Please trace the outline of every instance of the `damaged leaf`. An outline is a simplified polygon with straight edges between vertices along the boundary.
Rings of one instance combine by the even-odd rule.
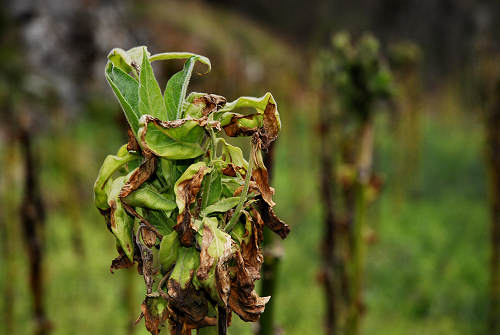
[[[147,296],[141,305],[141,310],[145,320],[146,329],[153,335],[158,335],[162,326],[168,318],[169,314],[165,300],[161,298],[159,294],[153,294]]]
[[[268,181],[268,173],[263,161],[262,153],[258,145],[252,146],[251,154],[253,157],[255,167],[252,170],[252,178],[255,182],[263,198],[267,203],[272,208],[275,204],[272,199],[273,191],[270,187]]]
[[[164,99],[168,114],[167,120],[175,120],[183,117],[182,113],[183,103],[186,96],[187,90],[194,66],[196,61],[200,60],[202,56],[195,55],[191,57],[185,62],[183,70],[173,75],[167,83]]]
[[[133,254],[134,250],[133,247],[132,234],[134,219],[130,216],[128,214],[124,208],[119,198],[119,193],[124,184],[126,176],[122,177],[119,177],[113,181],[108,198],[108,204],[110,208],[110,224],[111,230],[117,239],[121,247],[131,262],[133,260]]]
[[[107,200],[109,192],[109,189],[111,185],[110,180],[114,173],[119,169],[124,166],[128,163],[139,159],[139,155],[132,154],[127,151],[127,146],[125,145],[121,147],[116,155],[108,155],[105,159],[99,171],[97,179],[94,185],[94,200],[96,207],[102,210],[109,208],[108,202]]]
[[[212,298],[225,308],[227,304],[230,288],[229,283],[229,275],[226,263],[232,255],[232,243],[231,236],[224,232],[218,228],[218,222],[216,218],[203,218],[203,227],[201,235],[201,242],[200,265],[196,273],[198,279],[202,286]]]
[[[229,300],[229,305],[234,312],[239,315],[242,320],[254,322],[259,320],[260,316],[264,311],[266,302],[267,303],[271,297],[261,297],[254,291],[254,281],[258,278],[255,278],[253,273],[246,268],[242,255],[238,251],[235,256],[235,265],[231,270],[235,273],[235,277],[231,284],[231,288]]]
[[[190,166],[179,179],[174,186],[179,214],[177,218],[177,225],[173,228],[179,233],[181,244],[184,246],[190,246],[194,243],[194,239],[196,231],[193,226],[192,221],[193,221],[189,207],[194,202],[197,195],[200,190],[203,178],[205,174],[211,171],[204,162],[199,162]]]
[[[163,122],[159,119],[144,117],[140,120],[139,141],[142,147],[153,153],[154,155],[173,160],[187,159],[196,158],[204,153],[202,141],[205,132],[199,121],[196,120],[182,119],[169,122]]]

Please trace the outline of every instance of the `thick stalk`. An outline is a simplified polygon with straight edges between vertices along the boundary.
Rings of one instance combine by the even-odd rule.
[[[265,260],[262,267],[262,296],[272,296],[271,300],[266,305],[265,311],[261,316],[259,322],[259,327],[257,327],[257,334],[264,335],[270,335],[274,334],[275,324],[275,299],[277,283],[277,275],[280,259],[276,254],[272,252],[272,247],[276,242],[274,233],[268,228],[264,227],[263,249],[265,256]],[[264,156],[264,164],[267,168],[269,179],[269,183],[271,183],[274,164],[274,154],[275,142],[273,142]]]
[[[486,116],[487,146],[487,162],[490,178],[490,190],[491,232],[490,241],[491,245],[490,268],[490,304],[489,326],[489,334],[498,334],[500,330],[500,78],[497,80],[496,91],[491,92],[490,101],[487,107]]]
[[[363,292],[364,260],[364,250],[363,231],[366,219],[366,207],[365,192],[370,180],[372,167],[373,153],[373,125],[371,120],[367,120],[361,125],[360,145],[357,160],[357,180],[355,184],[355,211],[352,241],[353,241],[352,250],[352,265],[350,313],[347,328],[347,333],[354,335],[359,333],[360,321],[364,308],[362,293]]]
[[[15,153],[16,143],[12,137],[6,147],[6,151],[5,160],[3,165],[5,169],[3,176],[1,198],[2,210],[0,214],[0,231],[3,241],[1,250],[4,264],[3,283],[3,314],[2,323],[5,334],[16,334],[15,330],[14,313],[16,304],[16,300],[14,295],[15,289],[14,285],[17,281],[15,259],[16,255],[15,251],[17,242],[17,234],[16,230],[17,224],[17,216],[13,209],[15,208],[15,203],[14,196],[10,190],[15,189],[14,176],[17,162],[16,161]]]
[[[322,276],[325,293],[326,303],[326,311],[324,323],[326,335],[336,334],[338,325],[337,304],[337,293],[335,287],[335,268],[336,232],[337,226],[335,214],[335,206],[334,196],[336,187],[334,176],[335,172],[334,161],[333,143],[331,134],[330,113],[329,109],[323,108],[320,113],[320,121],[321,125],[319,130],[320,142],[320,174],[321,198],[323,205],[324,236],[322,244]]]
[[[226,335],[227,333],[227,311],[224,307],[218,306],[217,313],[217,334],[220,335]]]
[[[46,313],[44,306],[44,286],[43,263],[43,253],[44,239],[43,234],[45,219],[45,208],[43,204],[39,186],[38,173],[39,169],[37,165],[32,146],[32,138],[28,126],[22,126],[20,130],[20,142],[23,150],[24,162],[24,177],[25,181],[23,201],[20,210],[20,215],[29,261],[29,278],[30,286],[33,298],[33,304],[35,324],[35,335],[43,335],[48,334],[50,328]]]

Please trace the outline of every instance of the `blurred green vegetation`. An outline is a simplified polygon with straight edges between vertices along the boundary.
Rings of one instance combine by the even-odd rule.
[[[456,98],[438,94],[431,99],[449,106],[437,113],[432,109],[442,107],[426,104],[421,116],[421,153],[416,175],[410,176],[402,199],[396,199],[394,173],[398,163],[393,154],[399,144],[392,127],[390,114],[383,114],[377,121],[376,170],[384,175],[386,182],[381,198],[372,208],[368,222],[376,237],[367,250],[365,295],[367,307],[363,328],[368,334],[459,334],[482,333],[486,311],[487,293],[488,227],[486,185],[482,153],[482,129],[479,119],[463,111]],[[115,255],[113,238],[106,230],[99,213],[93,208],[90,190],[100,164],[106,153],[115,150],[125,141],[115,120],[116,107],[91,105],[81,121],[67,128],[67,138],[44,135],[37,144],[42,157],[42,180],[48,205],[46,270],[48,311],[54,326],[54,334],[124,334],[129,323],[124,292],[128,270],[121,270],[112,275],[108,272],[110,261]],[[282,110],[283,115],[296,118],[297,130],[293,134],[285,121],[277,150],[274,184],[276,190],[277,210],[292,227],[293,232],[283,244],[285,252],[279,276],[279,291],[277,295],[277,319],[286,334],[303,334],[322,325],[323,293],[317,278],[319,266],[319,244],[322,228],[321,209],[318,203],[317,171],[315,159],[316,140],[313,121],[301,112]],[[71,142],[66,164],[78,167],[79,184],[89,187],[78,191],[71,200],[78,204],[84,252],[81,256],[75,251],[72,238],[73,228],[66,198],[72,193],[61,178],[64,166],[56,164],[62,140]],[[29,313],[30,299],[26,281],[27,263],[21,247],[15,258],[15,308],[16,326],[19,334],[28,334],[32,326]],[[250,334],[252,325],[241,323],[235,315],[230,334]],[[139,276],[135,276],[134,298],[138,307],[143,295],[144,286]],[[144,334],[143,327],[137,326],[135,334]],[[297,164],[296,157],[302,157],[303,163]],[[2,143],[2,153],[7,143]]]

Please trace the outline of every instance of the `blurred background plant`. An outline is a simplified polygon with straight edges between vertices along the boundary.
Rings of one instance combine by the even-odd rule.
[[[112,241],[92,203],[92,186],[105,154],[116,151],[125,140],[126,123],[105,82],[103,71],[107,53],[114,47],[128,48],[147,44],[152,52],[185,50],[209,56],[215,69],[208,78],[193,78],[191,89],[223,93],[230,101],[243,94],[258,96],[271,90],[280,108],[283,129],[274,151],[273,184],[276,188],[276,212],[292,227],[292,233],[283,244],[272,302],[274,333],[304,334],[324,329],[326,304],[319,271],[322,265],[323,209],[320,200],[320,155],[331,148],[321,148],[316,121],[325,102],[317,94],[310,68],[322,48],[330,47],[333,32],[350,31],[354,41],[368,31],[380,41],[380,49],[390,65],[397,88],[390,111],[373,116],[374,137],[373,168],[385,182],[381,194],[366,212],[363,316],[359,332],[370,334],[495,334],[500,319],[496,289],[498,261],[490,257],[490,242],[498,241],[490,231],[489,189],[495,190],[495,172],[491,152],[498,148],[492,136],[497,134],[491,116],[499,111],[494,99],[498,72],[490,70],[498,67],[500,4],[496,1],[368,0],[342,1],[246,1],[222,0],[191,1],[6,0],[0,10],[0,101],[2,121],[0,128],[0,251],[0,334],[142,334],[143,328],[130,326],[140,312],[136,307],[144,295],[139,277],[126,271],[108,274],[109,261],[115,254]],[[155,67],[162,88],[181,63]],[[234,318],[231,334],[250,334],[257,329]]]

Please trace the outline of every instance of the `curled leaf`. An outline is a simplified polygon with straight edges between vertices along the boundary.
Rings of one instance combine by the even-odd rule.
[[[273,208],[265,201],[262,200],[258,202],[259,211],[266,226],[267,226],[273,231],[279,235],[282,239],[286,238],[290,231],[289,226],[285,222],[278,218],[274,212]]]
[[[232,254],[232,243],[231,236],[224,232],[218,228],[218,222],[216,218],[203,218],[203,223],[201,247],[200,260],[200,265],[196,273],[198,279],[209,295],[223,307],[227,305],[230,290],[229,281],[229,276],[226,263],[230,258]]]
[[[109,208],[108,202],[107,200],[111,184],[110,182],[111,178],[115,172],[128,163],[139,159],[140,156],[127,152],[127,146],[123,145],[118,151],[117,155],[109,155],[105,158],[104,162],[99,171],[98,176],[95,182],[94,187],[94,201],[97,208],[104,210]]]
[[[182,119],[171,121],[161,121],[160,119],[145,115],[140,119],[139,140],[142,147],[146,150],[156,155],[164,158],[177,160],[182,159],[188,159],[197,157],[203,154],[202,141],[205,131],[203,127],[208,120]]]
[[[260,139],[258,139],[258,143],[252,146],[251,154],[253,157],[254,163],[254,167],[252,170],[252,178],[255,182],[261,194],[263,199],[267,202],[270,207],[272,207],[276,204],[272,201],[273,191],[269,185],[268,178],[268,173],[263,161],[262,154],[259,143],[260,143]]]
[[[173,227],[179,234],[180,240],[182,245],[187,247],[193,244],[196,231],[193,227],[191,213],[189,208],[190,204],[194,203],[196,197],[201,188],[202,181],[205,174],[211,171],[211,169],[206,167],[205,162],[198,162],[190,166],[179,179],[176,183],[174,187],[179,214],[177,218],[177,225]]]
[[[200,263],[199,253],[193,248],[187,248],[181,247],[179,250],[179,256],[167,284],[167,291],[169,304],[169,308],[171,312],[171,318],[182,324],[182,329],[192,329],[207,325],[208,303],[203,292],[196,289],[192,282],[193,276]]]
[[[157,210],[171,211],[178,207],[174,201],[167,198],[163,195],[157,192],[152,186],[148,185],[143,185],[135,191],[131,193],[123,199],[127,204],[133,207],[142,207]]]
[[[164,98],[168,114],[168,120],[175,120],[183,117],[183,103],[185,99],[187,90],[195,63],[203,57],[198,55],[191,57],[186,61],[182,70],[171,77],[167,83]]]
[[[150,333],[154,335],[158,335],[160,331],[161,326],[165,323],[169,315],[169,313],[166,302],[162,299],[158,293],[147,296],[141,305],[141,311],[144,316],[146,328]]]
[[[113,65],[126,73],[133,72],[136,76],[140,72],[140,68],[143,61],[144,51],[149,58],[150,54],[146,46],[139,46],[130,49],[126,51],[120,48],[115,48],[111,50],[107,57]]]
[[[129,259],[129,260],[133,262],[134,244],[132,240],[133,218],[127,213],[119,199],[118,195],[125,182],[125,177],[118,177],[112,184],[110,193],[108,197],[108,202],[110,209],[110,224],[111,230],[117,239],[121,247]]]
[[[281,127],[281,123],[277,109],[277,104],[273,97],[270,93],[266,93],[263,97],[258,98],[250,97],[241,97],[231,103],[227,103],[222,109],[216,113],[215,119],[221,122],[221,125],[228,136],[249,136],[255,133],[261,128],[260,134],[263,142],[263,148],[266,150],[270,143],[276,139]],[[234,110],[241,108],[253,108],[257,111],[254,114],[244,115],[232,112]]]
[[[231,282],[231,288],[229,300],[229,305],[234,312],[239,315],[242,320],[254,322],[259,320],[260,316],[264,311],[266,302],[267,303],[271,297],[261,297],[254,291],[254,281],[257,279],[254,273],[249,271],[245,265],[242,255],[236,251],[234,260],[235,264],[231,271],[235,273],[235,277]]]
[[[120,198],[125,198],[130,195],[133,191],[137,190],[141,185],[149,179],[156,169],[156,157],[152,156],[146,156],[145,159],[141,165],[131,173],[126,184],[124,185],[119,194]]]

